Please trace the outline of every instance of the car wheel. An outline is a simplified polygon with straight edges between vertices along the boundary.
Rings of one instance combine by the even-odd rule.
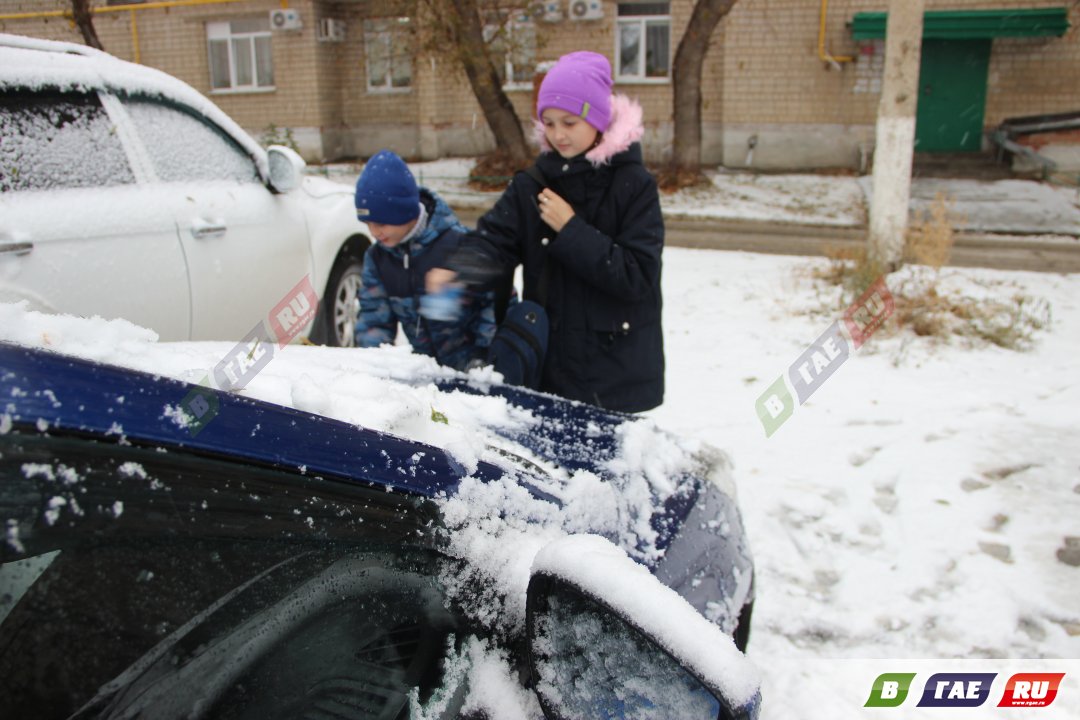
[[[323,306],[314,341],[326,345],[340,347],[355,347],[355,326],[358,318],[359,306],[358,293],[360,289],[363,263],[362,256],[346,254],[338,259],[331,273],[323,299]]]

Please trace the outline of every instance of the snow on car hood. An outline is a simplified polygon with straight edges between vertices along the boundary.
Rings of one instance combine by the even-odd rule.
[[[526,588],[533,556],[545,544],[568,533],[589,532],[613,537],[640,562],[652,563],[662,555],[658,534],[649,520],[666,499],[689,489],[671,480],[697,471],[699,441],[679,439],[656,428],[651,420],[635,418],[614,429],[614,455],[596,470],[560,468],[505,439],[527,432],[541,421],[535,415],[497,395],[489,396],[436,386],[436,380],[462,377],[403,346],[363,349],[288,346],[275,352],[273,358],[238,394],[419,441],[443,449],[472,474],[481,460],[501,466],[507,472],[500,481],[486,482],[465,476],[452,496],[440,499],[450,552],[468,563],[469,570],[445,581],[451,590],[485,587],[490,594],[478,620],[511,633],[523,626]],[[0,304],[0,340],[197,383],[236,345],[230,342],[159,343],[155,333],[125,321],[37,313],[20,304]],[[470,381],[482,384],[496,380],[490,368],[471,372]],[[599,471],[618,478],[618,488],[598,475]],[[507,461],[507,453],[524,462]]]

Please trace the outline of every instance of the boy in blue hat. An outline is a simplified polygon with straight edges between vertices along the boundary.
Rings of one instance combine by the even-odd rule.
[[[418,187],[412,174],[402,159],[391,151],[382,150],[368,161],[356,184],[355,203],[358,218],[366,223],[375,242],[365,253],[356,336],[357,347],[372,347],[394,343],[399,322],[414,351],[433,357],[442,365],[461,370],[482,363],[496,329],[493,293],[463,289],[456,314],[433,312],[431,298],[425,297],[424,284],[427,271],[444,264],[467,230],[444,201],[427,188]]]

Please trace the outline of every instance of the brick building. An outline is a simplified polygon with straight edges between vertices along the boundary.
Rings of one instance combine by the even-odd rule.
[[[115,55],[165,70],[204,92],[257,138],[286,128],[309,161],[369,156],[384,146],[415,159],[479,154],[493,148],[493,140],[463,72],[452,59],[417,52],[412,34],[424,20],[403,16],[402,4],[386,0],[175,0],[162,2],[96,0],[95,27],[106,48]],[[731,167],[780,168],[865,167],[871,152],[883,65],[884,0],[741,0],[718,27],[703,72],[703,160]],[[1007,117],[1080,112],[1080,4],[1040,0],[927,0],[918,136],[921,148],[943,152],[988,149],[988,133]],[[671,147],[671,60],[691,14],[692,0],[617,3],[606,0],[521,0],[521,10],[492,13],[489,22],[502,24],[513,38],[500,63],[507,93],[525,123],[529,120],[536,67],[574,49],[590,49],[607,54],[616,70],[616,90],[637,97],[645,107],[647,157],[660,162]],[[55,14],[70,7],[68,0],[0,0],[0,32],[82,42],[71,20]],[[1075,134],[1062,133],[1041,151],[1079,163]]]

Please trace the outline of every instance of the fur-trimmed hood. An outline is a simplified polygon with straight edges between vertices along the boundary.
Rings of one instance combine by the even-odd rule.
[[[641,105],[635,100],[625,95],[617,94],[612,97],[612,117],[607,130],[602,135],[600,143],[585,154],[585,158],[595,167],[608,164],[614,156],[629,149],[634,143],[640,141],[644,133],[642,118],[643,114]],[[539,146],[542,154],[554,151],[546,139],[543,123],[534,119],[534,139]]]

